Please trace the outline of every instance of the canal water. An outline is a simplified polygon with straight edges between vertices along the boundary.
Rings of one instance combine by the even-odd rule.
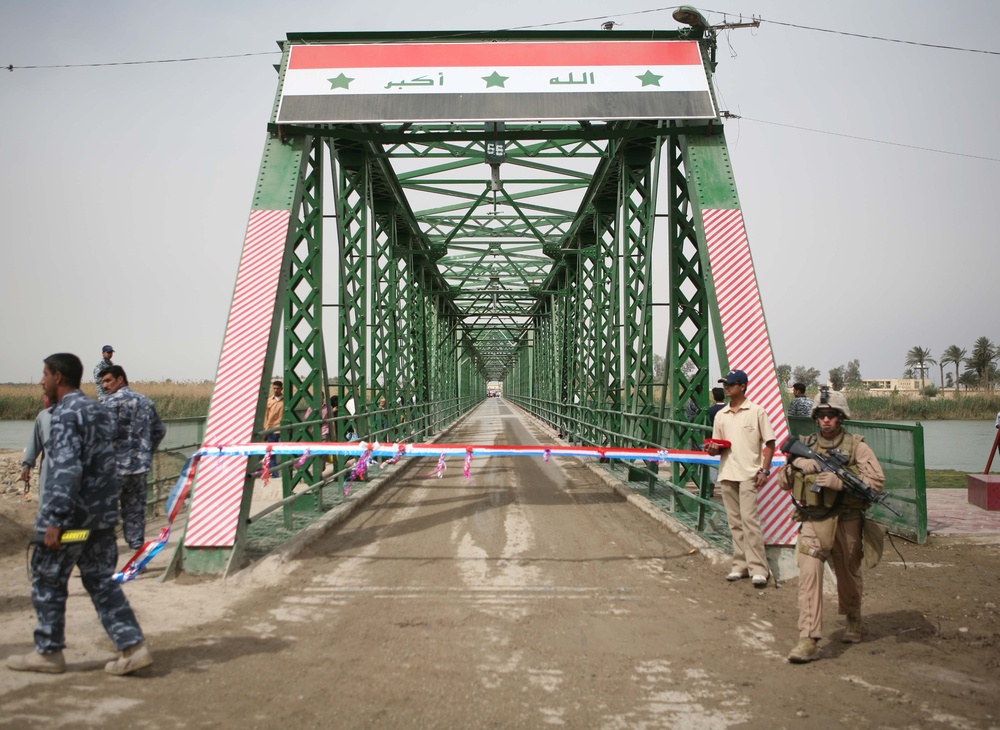
[[[949,469],[974,473],[983,471],[996,435],[993,421],[976,420],[923,421],[926,465],[927,469]],[[0,449],[23,449],[28,442],[34,421],[0,421]],[[994,461],[992,472],[1000,473],[1000,455]],[[894,423],[910,424],[914,422],[898,421]]]

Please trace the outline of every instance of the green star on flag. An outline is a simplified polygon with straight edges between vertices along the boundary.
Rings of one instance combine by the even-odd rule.
[[[486,83],[486,88],[494,87],[505,88],[504,83],[510,78],[508,77],[500,75],[498,72],[494,71],[490,76],[481,77]]]
[[[356,79],[348,77],[342,72],[336,77],[327,79],[331,84],[331,90],[339,88],[345,89],[349,89],[349,83]]]
[[[636,76],[636,78],[642,81],[642,87],[651,86],[660,86],[659,82],[663,77],[662,75],[658,75],[647,69],[647,70],[644,74]]]

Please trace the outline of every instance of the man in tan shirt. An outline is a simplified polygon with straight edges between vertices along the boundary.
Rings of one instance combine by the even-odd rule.
[[[281,380],[277,379],[272,381],[272,395],[267,402],[263,427],[266,430],[275,429],[280,426],[283,413],[283,384]],[[266,435],[266,441],[272,442],[276,442],[280,441],[280,432]]]
[[[265,431],[272,429],[276,429],[280,426],[283,415],[283,381],[275,378],[272,382],[272,395],[267,401],[263,427]],[[281,431],[275,431],[265,436],[265,442],[277,442],[281,441]],[[276,472],[272,470],[276,463],[272,463],[272,469],[271,476],[276,476]]]
[[[743,370],[734,370],[721,380],[729,405],[716,414],[713,429],[713,439],[731,442],[730,447],[722,449],[714,443],[708,445],[707,450],[710,455],[721,455],[717,485],[721,485],[722,497],[733,542],[733,564],[726,580],[735,581],[750,577],[755,588],[767,586],[769,573],[760,522],[757,513],[757,493],[770,476],[770,467],[775,447],[775,436],[764,409],[746,398],[748,376]]]

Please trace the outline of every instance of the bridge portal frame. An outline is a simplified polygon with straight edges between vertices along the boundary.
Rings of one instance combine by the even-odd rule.
[[[464,193],[462,172],[487,161],[483,128],[472,124],[276,124],[277,98],[253,201],[254,211],[286,211],[287,228],[280,251],[280,275],[265,291],[245,295],[271,304],[266,341],[235,338],[234,324],[254,218],[252,214],[219,374],[232,335],[235,347],[264,349],[258,365],[241,372],[239,389],[254,394],[253,418],[240,421],[259,441],[271,372],[280,345],[286,394],[282,434],[293,440],[343,439],[348,429],[398,440],[427,437],[485,397],[487,381],[503,381],[505,394],[533,409],[536,402],[555,415],[553,425],[570,440],[600,445],[625,435],[631,445],[682,447],[703,434],[684,419],[684,405],[692,399],[701,409],[694,426],[703,425],[709,396],[709,331],[713,328],[720,368],[745,365],[746,353],[734,360],[727,349],[734,326],[720,312],[705,210],[740,211],[721,119],[683,122],[671,119],[565,123],[509,123],[490,137],[506,146],[505,164],[528,173],[520,191],[495,181]],[[212,532],[199,522],[197,539],[189,541],[201,493],[223,488],[225,479],[199,475],[180,561],[188,572],[231,572],[242,565],[254,480],[244,460],[242,488],[234,528]],[[463,40],[691,40],[690,31],[463,33]],[[289,34],[279,70],[279,97],[291,46],[304,43],[390,43],[441,38],[439,33]],[[666,172],[669,266],[667,302],[655,302],[652,264],[661,173]],[[754,320],[753,363],[763,374],[769,414],[780,433],[785,424],[762,310]],[[322,462],[316,459],[282,467],[283,496],[292,501],[295,488],[323,483]],[[667,304],[670,320],[663,381],[653,378],[653,310]],[[335,228],[336,305],[323,303],[325,222]],[[336,306],[335,373],[328,372],[322,309]],[[698,41],[709,82],[715,67],[715,37],[708,33]],[[321,489],[287,504],[285,511],[324,509]],[[540,191],[555,196],[583,192],[575,208],[534,202]],[[409,196],[434,193],[453,197],[449,204],[417,209]],[[503,256],[500,272],[485,289],[473,285],[485,278],[487,255]],[[491,203],[510,207],[513,214],[488,222],[478,211]],[[558,158],[596,161],[592,172],[559,168]],[[473,245],[478,238],[500,235],[505,243],[484,252]],[[206,442],[211,444],[213,416],[228,404],[213,396]],[[699,474],[675,465],[672,479],[679,484]],[[352,417],[329,412],[331,392]],[[394,167],[399,159],[422,160],[424,166]],[[214,518],[226,509],[215,500]],[[746,239],[741,215],[735,227]],[[760,302],[750,263],[753,294]]]

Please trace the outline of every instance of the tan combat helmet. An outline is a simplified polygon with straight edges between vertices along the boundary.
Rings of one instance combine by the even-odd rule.
[[[832,391],[826,387],[822,387],[814,400],[814,403],[809,416],[815,420],[817,410],[822,407],[831,408],[837,410],[841,413],[842,420],[846,420],[850,419],[850,412],[847,400],[844,394],[838,391]]]

